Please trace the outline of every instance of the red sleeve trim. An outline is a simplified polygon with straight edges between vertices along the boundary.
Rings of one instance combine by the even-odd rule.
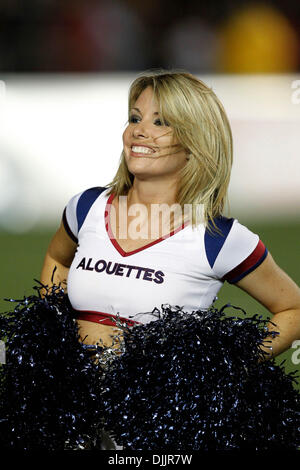
[[[256,247],[252,253],[241,263],[235,268],[229,272],[224,276],[222,280],[225,281],[225,280],[232,284],[236,283],[248,274],[254,270],[263,262],[267,255],[268,251],[262,241],[259,241]]]

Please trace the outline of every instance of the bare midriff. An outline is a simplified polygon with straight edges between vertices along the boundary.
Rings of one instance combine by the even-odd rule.
[[[108,347],[112,346],[113,342],[116,337],[122,338],[122,330],[114,326],[99,324],[92,322],[84,320],[77,320],[81,341],[85,344],[95,345],[98,344],[101,346],[102,342],[104,346]]]

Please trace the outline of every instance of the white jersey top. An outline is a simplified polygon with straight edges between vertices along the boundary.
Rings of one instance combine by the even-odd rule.
[[[116,315],[139,323],[147,323],[158,318],[151,312],[156,308],[160,309],[163,304],[182,307],[184,311],[189,312],[210,307],[224,281],[235,283],[257,267],[266,258],[267,250],[257,235],[253,233],[235,219],[220,217],[214,219],[222,234],[211,234],[203,224],[194,229],[188,224],[172,233],[168,237],[157,240],[143,247],[130,252],[124,252],[112,234],[109,221],[110,205],[114,195],[108,196],[108,188],[91,188],[73,197],[65,208],[63,219],[66,230],[72,239],[78,243],[78,248],[69,271],[68,280],[68,294],[72,307],[80,313],[79,318],[115,325],[112,318]]]

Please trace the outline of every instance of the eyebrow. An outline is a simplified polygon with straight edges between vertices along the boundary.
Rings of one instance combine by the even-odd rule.
[[[130,109],[138,111],[141,115],[142,114],[140,110],[138,109],[140,108],[134,107]],[[159,113],[157,112],[152,113],[155,115],[159,115]]]

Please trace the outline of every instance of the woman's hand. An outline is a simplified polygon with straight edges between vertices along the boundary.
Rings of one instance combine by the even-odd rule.
[[[276,331],[280,333],[275,338],[269,337],[270,342],[261,347],[272,356],[276,356],[289,348],[295,340],[300,339],[300,289],[295,283],[275,262],[269,252],[267,256],[260,266],[237,283],[237,286],[244,290],[263,305],[274,315],[271,320],[276,326],[269,324],[268,327],[269,331]],[[269,350],[271,345],[272,351]]]

